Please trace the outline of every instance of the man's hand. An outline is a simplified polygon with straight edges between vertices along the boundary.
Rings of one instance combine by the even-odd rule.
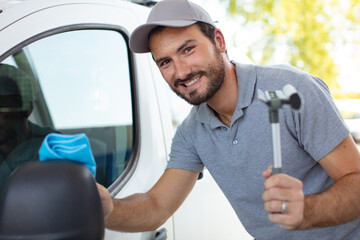
[[[105,222],[106,221],[111,213],[114,207],[112,199],[107,189],[103,186],[97,183],[98,193],[99,191],[100,198],[102,205],[104,217]]]
[[[265,191],[262,196],[264,203],[264,208],[269,214],[268,216],[270,221],[274,223],[279,224],[281,228],[289,230],[293,230],[298,228],[301,225],[304,218],[304,202],[303,185],[301,181],[285,174],[280,174],[272,175],[271,171],[272,167],[271,166],[261,174],[267,179],[264,183]],[[285,200],[286,207],[285,211],[281,213],[283,206]]]

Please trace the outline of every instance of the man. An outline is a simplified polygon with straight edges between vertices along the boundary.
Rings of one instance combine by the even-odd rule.
[[[33,108],[33,93],[31,81],[26,75],[25,73],[13,66],[5,64],[0,64],[0,195],[3,190],[8,178],[15,169],[22,164],[32,161],[39,160],[38,151],[45,136],[49,133],[54,131],[49,128],[42,128],[32,123],[28,120]]]
[[[111,199],[106,189],[99,186],[99,191],[102,198],[107,227],[121,231],[143,231],[155,229],[173,214],[190,192],[204,166],[208,169],[230,202],[247,231],[254,237],[260,239],[356,239],[360,237],[359,219],[360,207],[360,155],[330,95],[329,90],[324,82],[318,78],[289,66],[267,66],[245,65],[230,61],[227,56],[224,35],[216,27],[208,14],[200,6],[185,0],[165,0],[158,3],[153,7],[146,24],[139,26],[132,34],[130,40],[131,49],[137,53],[150,52],[165,80],[178,95],[190,103],[195,105],[189,115],[178,128],[173,140],[169,163],[164,173],[157,183],[146,193],[137,194],[123,199]],[[271,167],[272,156],[271,141],[271,129],[268,122],[268,111],[266,105],[256,97],[257,90],[273,90],[282,89],[285,84],[292,84],[302,96],[304,103],[300,112],[294,112],[289,109],[283,109],[280,117],[283,161],[283,174],[271,175]]]

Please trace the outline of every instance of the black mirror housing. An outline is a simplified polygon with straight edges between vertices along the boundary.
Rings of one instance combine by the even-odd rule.
[[[59,239],[65,240],[82,239],[96,240],[103,239],[104,233],[104,222],[102,208],[94,177],[91,173],[85,166],[69,161],[49,161],[45,162],[30,162],[19,167],[12,175],[9,179],[0,200],[0,239],[54,240]]]

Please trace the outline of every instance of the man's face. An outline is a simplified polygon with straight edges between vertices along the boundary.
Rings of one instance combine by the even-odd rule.
[[[167,27],[162,30],[151,35],[149,41],[150,48],[156,63],[160,70],[163,77],[175,93],[191,104],[198,105],[211,99],[221,86],[225,76],[225,66],[220,51],[200,30],[195,24],[184,28],[173,28]]]

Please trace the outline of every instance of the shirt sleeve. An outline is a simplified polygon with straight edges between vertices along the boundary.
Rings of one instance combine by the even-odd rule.
[[[337,145],[341,143],[350,132],[343,119],[332,98],[329,90],[325,82],[318,78],[311,75],[305,75],[305,77],[297,81],[297,88],[302,100],[302,107],[299,112],[298,112],[293,115],[295,124],[296,133],[300,145],[317,161],[323,158],[334,149]]]
[[[191,135],[191,128],[186,120],[178,127],[172,142],[171,151],[170,155],[170,159],[167,165],[166,169],[175,168],[187,170],[196,172],[200,172],[203,170],[204,166],[195,148],[195,144],[193,142]]]

